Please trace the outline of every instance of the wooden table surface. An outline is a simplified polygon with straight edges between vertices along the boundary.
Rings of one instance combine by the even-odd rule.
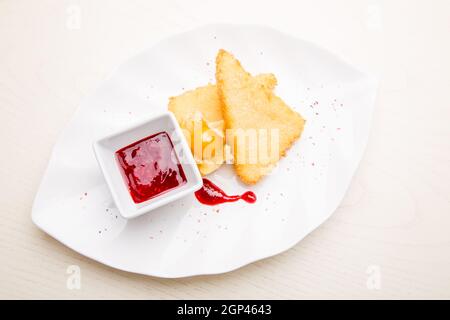
[[[0,298],[265,298],[450,298],[450,2],[446,0],[422,1],[402,0],[234,1],[180,1],[44,0],[39,1],[1,0],[0,5],[0,250]],[[52,147],[82,98],[91,93],[117,65],[146,47],[169,35],[213,22],[253,23],[266,24],[327,48],[362,69],[379,76],[381,83],[369,142],[364,157],[343,203],[329,220],[289,251],[226,274],[178,279],[159,279],[115,270],[88,259],[69,249],[36,228],[30,219],[32,202],[50,156]],[[67,287],[70,265],[80,266],[80,289]]]

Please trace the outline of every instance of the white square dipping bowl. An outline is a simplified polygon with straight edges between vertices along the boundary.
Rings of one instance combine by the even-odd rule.
[[[194,192],[202,187],[202,179],[192,154],[181,129],[172,113],[166,112],[121,131],[110,135],[94,142],[93,146],[96,157],[112,195],[114,201],[121,215],[125,218],[133,218],[148,212]],[[161,132],[167,132],[173,144],[175,152],[186,176],[187,182],[184,184],[167,191],[141,203],[134,203],[122,174],[115,154],[118,150],[144,138]]]

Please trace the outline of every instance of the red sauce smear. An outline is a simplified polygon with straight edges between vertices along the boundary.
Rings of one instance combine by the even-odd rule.
[[[203,187],[199,190],[194,193],[199,202],[206,205],[216,205],[222,203],[229,202],[233,202],[237,201],[241,199],[249,203],[255,203],[257,198],[255,194],[251,191],[246,192],[241,195],[228,195],[216,185],[209,180],[203,177]]]
[[[187,182],[186,177],[175,151],[171,140],[167,132],[161,132],[142,139],[119,150],[115,154],[128,189],[132,198],[135,203],[141,203],[184,184]]]

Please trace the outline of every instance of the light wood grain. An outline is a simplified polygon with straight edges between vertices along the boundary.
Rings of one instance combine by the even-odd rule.
[[[0,3],[0,215],[0,298],[360,298],[450,298],[450,64],[449,21],[450,1],[382,1],[372,0],[324,1],[228,1],[226,6],[200,1],[122,1],[102,0],[42,1],[4,0]],[[55,141],[82,98],[92,92],[111,71],[124,60],[165,36],[201,25],[210,22],[241,22],[266,24],[324,46],[365,70],[379,75],[381,82],[370,140],[363,160],[343,203],[328,221],[292,249],[280,255],[250,265],[228,274],[169,280],[131,274],[111,269],[77,254],[38,230],[30,221],[31,205]],[[81,266],[81,290],[69,290],[66,286],[68,265]],[[379,267],[382,287],[371,291],[366,284],[369,276],[366,272],[370,266]],[[80,29],[74,29],[67,25],[73,4],[81,10]]]

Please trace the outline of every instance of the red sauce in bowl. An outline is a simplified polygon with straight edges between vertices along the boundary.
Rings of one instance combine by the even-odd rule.
[[[120,168],[126,184],[132,198],[135,203],[141,203],[169,191],[186,183],[187,179],[174,149],[173,144],[167,132],[160,132],[133,143],[119,150],[115,153]]]

